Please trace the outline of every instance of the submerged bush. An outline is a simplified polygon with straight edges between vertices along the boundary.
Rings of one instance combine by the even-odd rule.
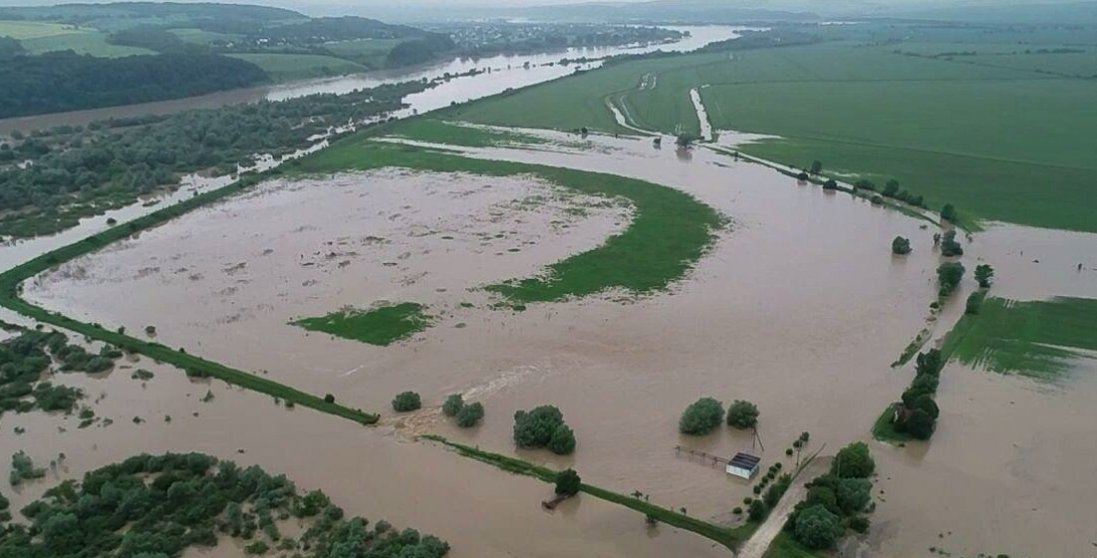
[[[470,404],[464,405],[456,415],[456,422],[459,427],[466,428],[470,428],[480,422],[484,415],[484,406],[479,402],[475,402]]]
[[[513,437],[518,447],[527,449],[546,448],[558,454],[567,454],[573,452],[576,445],[574,433],[564,422],[562,414],[555,406],[545,405],[534,408],[530,411],[517,411],[514,416],[514,421]]]
[[[892,246],[892,252],[896,255],[904,255],[908,254],[912,251],[909,239],[901,236],[897,236],[893,239]]]
[[[461,410],[464,406],[463,398],[461,394],[451,394],[446,400],[442,408],[444,416],[455,417]]]
[[[408,412],[417,410],[421,408],[421,399],[418,393],[410,391],[406,391],[399,394],[393,399],[392,404],[393,409],[397,412]]]
[[[742,429],[753,427],[757,425],[759,415],[759,411],[756,405],[748,401],[740,400],[735,400],[730,406],[727,413],[727,424],[731,426]]]

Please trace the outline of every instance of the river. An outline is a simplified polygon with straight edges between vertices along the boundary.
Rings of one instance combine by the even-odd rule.
[[[566,65],[555,64],[562,59],[601,58],[625,54],[640,54],[657,51],[672,52],[686,52],[698,49],[710,43],[738,37],[741,32],[753,28],[734,26],[669,26],[667,28],[690,33],[680,40],[666,43],[610,47],[572,48],[549,53],[514,55],[499,55],[481,58],[457,58],[429,65],[320,79],[315,79],[219,92],[200,96],[138,104],[14,118],[0,120],[0,134],[46,128],[62,125],[85,125],[93,121],[150,114],[167,114],[190,109],[209,109],[227,105],[268,100],[275,101],[322,93],[345,94],[357,89],[369,88],[384,84],[437,78],[469,72],[474,69],[485,70],[490,69],[490,73],[451,80],[431,90],[410,96],[407,100],[412,110],[423,112],[447,106],[453,101],[462,102],[500,93],[509,88],[519,88],[558,78],[574,72],[576,68],[589,69],[599,66],[602,62]]]

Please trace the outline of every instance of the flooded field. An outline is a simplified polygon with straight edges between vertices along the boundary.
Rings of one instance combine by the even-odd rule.
[[[205,393],[206,387],[184,386],[162,400],[203,411],[196,423],[117,420],[79,443],[137,428],[159,429],[159,439],[120,441],[113,454],[72,450],[67,464],[74,472],[137,451],[195,448],[288,474],[302,485],[329,489],[349,511],[401,521],[450,540],[457,556],[528,555],[727,555],[699,537],[664,530],[650,541],[640,515],[583,497],[546,518],[535,503],[549,488],[408,440],[408,433],[434,432],[493,451],[512,453],[512,413],[541,404],[557,404],[579,439],[575,456],[560,459],[541,452],[518,452],[524,459],[577,469],[586,480],[625,493],[640,490],[656,503],[727,524],[750,488],[707,465],[676,456],[677,444],[725,456],[745,449],[763,455],[763,465],[793,462],[783,452],[802,431],[811,431],[810,451],[833,452],[850,441],[869,438],[871,424],[908,384],[912,371],[888,366],[925,324],[936,293],[933,229],[914,219],[698,148],[689,153],[652,149],[648,141],[597,139],[595,148],[579,151],[471,149],[473,155],[619,174],[681,189],[729,216],[731,225],[688,277],[666,293],[636,299],[616,293],[569,302],[532,305],[523,312],[494,310],[484,284],[536,274],[544,265],[594,247],[629,224],[628,205],[580,197],[531,179],[381,171],[270,183],[249,194],[200,210],[38,278],[26,286],[27,300],[86,321],[136,332],[155,324],[158,342],[310,390],[385,416],[381,428],[368,429],[302,410],[285,411],[265,397],[217,388],[207,428],[205,407],[179,393]],[[1085,503],[1096,497],[1085,474],[1094,445],[1092,399],[1097,380],[1084,371],[1059,386],[950,366],[942,373],[940,425],[932,443],[899,448],[873,443],[880,476],[875,525],[862,550],[869,556],[908,556],[933,546],[957,553],[1044,554],[1046,539],[1031,540],[1032,528],[1055,534],[1062,555],[1081,555],[1091,544]],[[1025,299],[1060,294],[1095,296],[1097,272],[1074,270],[1093,237],[997,226],[975,238],[965,259],[970,270],[983,257],[1000,271],[995,295]],[[406,342],[379,348],[290,326],[293,319],[384,302],[422,302],[435,324]],[[759,443],[748,433],[727,430],[695,440],[677,435],[677,418],[686,405],[701,396],[752,400],[760,407]],[[437,406],[455,391],[486,406],[485,422],[473,431],[459,430],[442,418]],[[423,394],[424,411],[396,417],[388,405],[394,394],[411,388]],[[963,311],[964,289],[943,310],[933,336],[943,335]],[[71,436],[43,426],[43,460]],[[902,259],[889,253],[895,235],[910,237],[914,252]],[[534,528],[556,533],[532,539],[524,534]],[[127,397],[112,390],[104,405]]]

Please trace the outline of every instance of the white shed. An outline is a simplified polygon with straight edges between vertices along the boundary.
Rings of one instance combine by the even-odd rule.
[[[726,467],[727,474],[749,480],[756,474],[759,469],[760,463],[760,457],[745,453],[740,452],[730,459]]]

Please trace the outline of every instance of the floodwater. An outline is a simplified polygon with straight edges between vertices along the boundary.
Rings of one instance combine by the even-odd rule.
[[[459,58],[427,66],[380,71],[333,78],[306,80],[270,86],[240,89],[181,99],[0,120],[0,135],[16,130],[26,131],[63,125],[84,125],[96,120],[152,114],[168,114],[190,109],[210,109],[226,105],[255,102],[261,100],[281,100],[321,93],[345,94],[358,89],[369,88],[384,84],[437,78],[465,73],[471,70],[492,70],[476,76],[453,79],[433,89],[406,98],[412,109],[422,112],[448,106],[453,101],[462,102],[503,92],[509,88],[518,88],[562,77],[574,72],[576,68],[589,69],[600,66],[599,60],[565,66],[557,63],[563,59],[597,59],[624,54],[639,54],[658,51],[669,52],[685,52],[695,50],[713,42],[736,38],[742,31],[755,28],[713,25],[709,26],[667,26],[691,34],[678,41],[653,45],[586,48],[572,48],[557,52],[525,55],[500,55],[475,59]]]
[[[852,440],[867,439],[872,422],[908,385],[913,371],[888,367],[925,322],[936,295],[932,233],[923,223],[858,199],[804,185],[769,169],[697,148],[688,159],[640,140],[595,137],[587,150],[470,149],[472,155],[564,166],[636,177],[681,189],[727,214],[733,223],[695,269],[667,293],[622,301],[619,293],[562,303],[537,304],[520,313],[492,310],[483,284],[535,274],[543,265],[595,246],[628,224],[628,204],[571,196],[535,180],[384,171],[326,176],[292,183],[278,182],[186,216],[40,277],[26,285],[27,298],[52,310],[134,332],[155,324],[159,341],[317,393],[333,393],[346,404],[384,413],[383,427],[365,429],[313,413],[279,410],[265,397],[233,392],[233,397],[259,399],[270,411],[243,404],[227,407],[212,429],[186,429],[220,456],[251,440],[240,457],[289,474],[303,485],[329,488],[371,513],[436,533],[475,555],[704,555],[722,552],[695,536],[662,533],[649,542],[637,515],[584,498],[572,517],[563,509],[546,522],[534,503],[547,488],[406,440],[408,433],[436,432],[467,443],[559,467],[574,466],[586,480],[625,493],[640,490],[657,503],[725,524],[750,489],[710,466],[675,455],[678,444],[722,455],[747,450],[790,467],[783,450],[804,430],[812,433],[809,449],[831,453]],[[897,448],[873,442],[880,472],[874,530],[862,549],[867,556],[907,556],[934,546],[956,553],[1004,552],[1016,555],[1085,555],[1092,537],[1087,504],[1097,496],[1086,469],[1095,443],[1094,377],[1084,371],[1060,386],[948,366],[938,396],[943,412],[933,444]],[[1058,294],[1097,296],[1096,272],[1076,272],[1074,259],[1093,255],[1094,236],[998,226],[976,237],[964,259],[970,270],[981,257],[999,269],[995,293],[1019,299]],[[288,326],[292,319],[381,302],[423,301],[435,317],[434,326],[406,342],[380,348]],[[680,410],[700,396],[749,399],[762,409],[759,437],[726,430],[695,440],[676,434]],[[540,404],[557,404],[578,436],[578,450],[571,458],[514,449],[510,438],[513,412]],[[445,396],[458,391],[486,406],[485,423],[467,432],[453,427],[437,411]],[[426,408],[415,415],[395,416],[388,405],[393,395],[408,388],[422,393]],[[943,310],[933,335],[943,335],[962,311],[965,288]],[[889,253],[895,235],[909,236],[915,252],[901,259]],[[187,438],[151,440],[152,447],[179,448]],[[121,444],[103,462],[133,453],[134,445]],[[134,426],[121,420],[103,433]]]

